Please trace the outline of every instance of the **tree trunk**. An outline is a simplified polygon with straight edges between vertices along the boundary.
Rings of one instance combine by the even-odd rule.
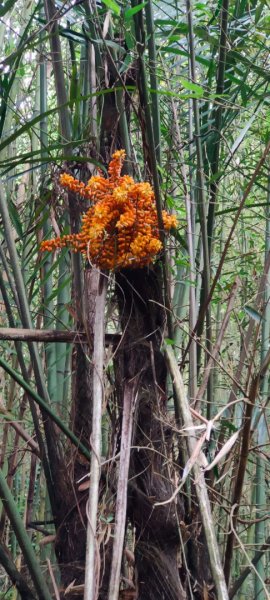
[[[162,502],[170,497],[173,491],[170,474],[170,468],[166,458],[172,458],[172,443],[171,428],[167,427],[164,418],[166,411],[166,367],[160,349],[165,321],[159,268],[146,268],[135,270],[126,270],[117,275],[116,284],[123,335],[122,346],[118,359],[121,364],[122,380],[131,379],[140,374],[140,382],[135,412],[134,430],[130,469],[130,478],[128,498],[128,518],[136,532],[135,565],[139,600],[148,600],[160,598],[167,600],[180,600],[186,598],[179,574],[179,523],[183,517],[183,510],[179,501],[163,506],[155,506],[155,503]]]

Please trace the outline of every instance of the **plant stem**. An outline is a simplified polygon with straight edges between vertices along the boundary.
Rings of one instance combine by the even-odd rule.
[[[221,137],[222,116],[224,109],[222,96],[224,92],[224,85],[226,65],[228,20],[229,10],[229,0],[223,0],[221,12],[220,39],[219,47],[218,68],[216,92],[216,105],[214,109],[214,140],[211,140],[211,161],[211,170],[213,181],[210,186],[210,201],[209,205],[207,229],[208,233],[209,251],[211,256],[211,247],[214,228],[214,224],[218,187],[218,181],[216,178],[219,168],[220,145]]]
[[[110,600],[119,600],[120,577],[126,522],[127,499],[128,477],[130,457],[133,417],[133,413],[135,404],[135,397],[138,377],[131,380],[125,383],[123,398],[123,412],[121,432],[121,440],[120,457],[117,490],[115,517],[115,523],[114,538],[112,554],[111,572],[109,588],[109,596]]]
[[[2,470],[0,470],[0,493],[4,508],[9,518],[22,551],[26,563],[28,567],[35,587],[38,595],[39,600],[52,600],[51,596],[37,560],[36,555],[33,548],[27,533],[25,529],[16,504],[3,474]]]
[[[45,400],[37,393],[33,390],[29,384],[20,376],[18,372],[11,367],[0,357],[0,366],[22,387],[35,401],[40,407],[52,420],[66,436],[80,451],[89,461],[90,459],[90,454],[89,452],[71,430],[64,424],[62,419],[55,413],[52,410]]]
[[[209,557],[212,574],[216,589],[217,600],[229,600],[228,592],[221,563],[218,545],[215,532],[215,527],[213,519],[204,476],[198,463],[195,461],[193,466],[194,480],[194,484],[198,501]],[[187,439],[189,457],[193,455],[196,445],[196,438],[192,431],[194,427],[189,404],[186,394],[181,374],[173,351],[170,346],[165,346],[165,355],[168,366],[173,382],[175,393],[175,400],[178,406],[177,410],[182,420],[183,427],[187,428],[189,432]]]
[[[194,97],[193,100],[194,130],[197,161],[197,180],[198,208],[202,238],[203,256],[204,263],[203,270],[203,282],[201,294],[201,304],[204,304],[209,295],[210,287],[210,266],[207,227],[207,199],[205,182],[203,154],[201,140],[200,115],[198,99]],[[190,57],[190,69],[192,82],[196,84],[196,64],[194,42],[192,6],[192,0],[186,0],[187,13],[189,37]],[[210,305],[208,304],[206,312],[206,347],[208,352],[212,354],[212,338],[211,315]],[[211,418],[210,414],[213,400],[213,377],[211,372],[208,383],[208,398],[207,396],[208,417]],[[204,315],[199,324],[200,330],[201,334],[203,330]]]
[[[218,281],[230,246],[238,221],[250,192],[256,180],[256,179],[262,168],[270,151],[270,140],[267,144],[263,153],[257,164],[244,192],[236,213],[233,223],[225,243],[223,251],[210,290],[205,302],[201,307],[196,325],[190,337],[190,340],[186,348],[182,358],[182,363],[184,362],[191,343],[192,339],[197,331],[199,323],[200,323],[203,316],[207,310],[208,306],[211,301],[214,292]]]
[[[168,260],[166,248],[162,212],[162,199],[159,178],[156,155],[152,119],[151,114],[147,79],[144,58],[144,43],[145,33],[143,27],[143,23],[136,13],[134,18],[138,56],[139,91],[141,99],[141,103],[145,114],[145,117],[150,164],[151,168],[156,205],[160,237],[163,247],[162,264],[164,291],[164,301],[167,312],[167,321],[169,338],[173,339],[173,328],[171,308],[170,287],[168,273]],[[136,7],[138,0],[131,0],[132,7]]]
[[[2,219],[6,242],[8,249],[13,271],[14,279],[17,291],[19,303],[19,307],[22,323],[25,328],[32,328],[32,321],[27,297],[14,238],[11,224],[5,195],[2,187],[0,184],[0,212]],[[46,419],[44,423],[48,452],[50,455],[50,468],[45,454],[43,457],[43,463],[51,504],[54,511],[54,501],[55,497],[53,480],[56,473],[51,471],[55,467],[56,471],[59,464],[62,460],[55,436],[55,432],[51,428],[51,423]],[[44,404],[49,403],[49,397],[44,377],[44,375],[37,347],[33,342],[29,342],[29,350],[33,366],[38,392],[44,399]]]
[[[151,93],[152,111],[153,133],[155,145],[155,150],[157,163],[161,166],[161,149],[160,126],[160,114],[158,90],[158,81],[156,69],[157,62],[154,23],[152,0],[148,0],[145,6],[147,40],[148,44],[149,66]]]
[[[5,328],[0,327],[0,340],[26,341],[47,342],[54,342],[59,343],[63,342],[72,343],[77,343],[86,342],[88,338],[86,333],[83,331],[59,330],[33,329],[26,329],[13,327]],[[105,345],[114,345],[120,342],[121,337],[120,334],[105,334]]]
[[[101,449],[102,433],[101,429],[102,421],[102,409],[104,398],[104,385],[103,380],[104,358],[104,334],[105,326],[104,319],[107,283],[107,277],[101,272],[96,269],[96,285],[97,289],[95,313],[94,317],[93,366],[93,401],[92,432],[90,440],[92,450],[91,457],[91,469],[89,493],[87,516],[87,533],[86,554],[85,575],[84,600],[94,600],[98,597],[100,561],[97,537],[99,487],[101,456]]]

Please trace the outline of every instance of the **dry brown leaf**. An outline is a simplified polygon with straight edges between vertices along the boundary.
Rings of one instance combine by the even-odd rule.
[[[215,465],[219,463],[222,458],[230,451],[236,441],[239,434],[239,430],[230,437],[218,453],[214,459],[205,469],[205,471],[212,469]]]

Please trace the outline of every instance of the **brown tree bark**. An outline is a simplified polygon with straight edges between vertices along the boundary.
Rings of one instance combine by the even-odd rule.
[[[171,456],[172,448],[171,430],[161,422],[166,410],[166,368],[160,348],[164,331],[165,317],[163,306],[161,281],[159,268],[151,268],[127,270],[118,274],[116,280],[116,287],[122,324],[124,349],[119,354],[123,381],[134,378],[140,374],[140,382],[135,413],[133,444],[134,448],[131,456],[128,507],[128,518],[136,531],[135,564],[139,600],[162,598],[166,600],[180,600],[186,598],[179,574],[179,523],[183,516],[183,510],[180,502],[156,507],[156,503],[165,501],[171,496],[173,491],[167,459]]]

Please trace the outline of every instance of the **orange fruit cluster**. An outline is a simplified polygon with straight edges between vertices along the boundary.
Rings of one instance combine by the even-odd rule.
[[[42,241],[41,250],[46,251],[51,251],[57,248],[69,247],[75,252],[80,252],[87,256],[94,264],[102,269],[114,270],[122,268],[141,267],[151,263],[162,249],[162,245],[159,236],[159,230],[153,190],[149,183],[145,182],[137,183],[128,175],[121,176],[122,167],[125,157],[125,150],[120,150],[115,152],[109,165],[107,179],[101,174],[92,177],[86,185],[66,173],[60,176],[60,182],[62,186],[90,200],[91,206],[82,218],[82,227],[80,233],[67,235],[50,240]],[[168,231],[177,225],[176,217],[163,211],[163,219],[164,229]]]

